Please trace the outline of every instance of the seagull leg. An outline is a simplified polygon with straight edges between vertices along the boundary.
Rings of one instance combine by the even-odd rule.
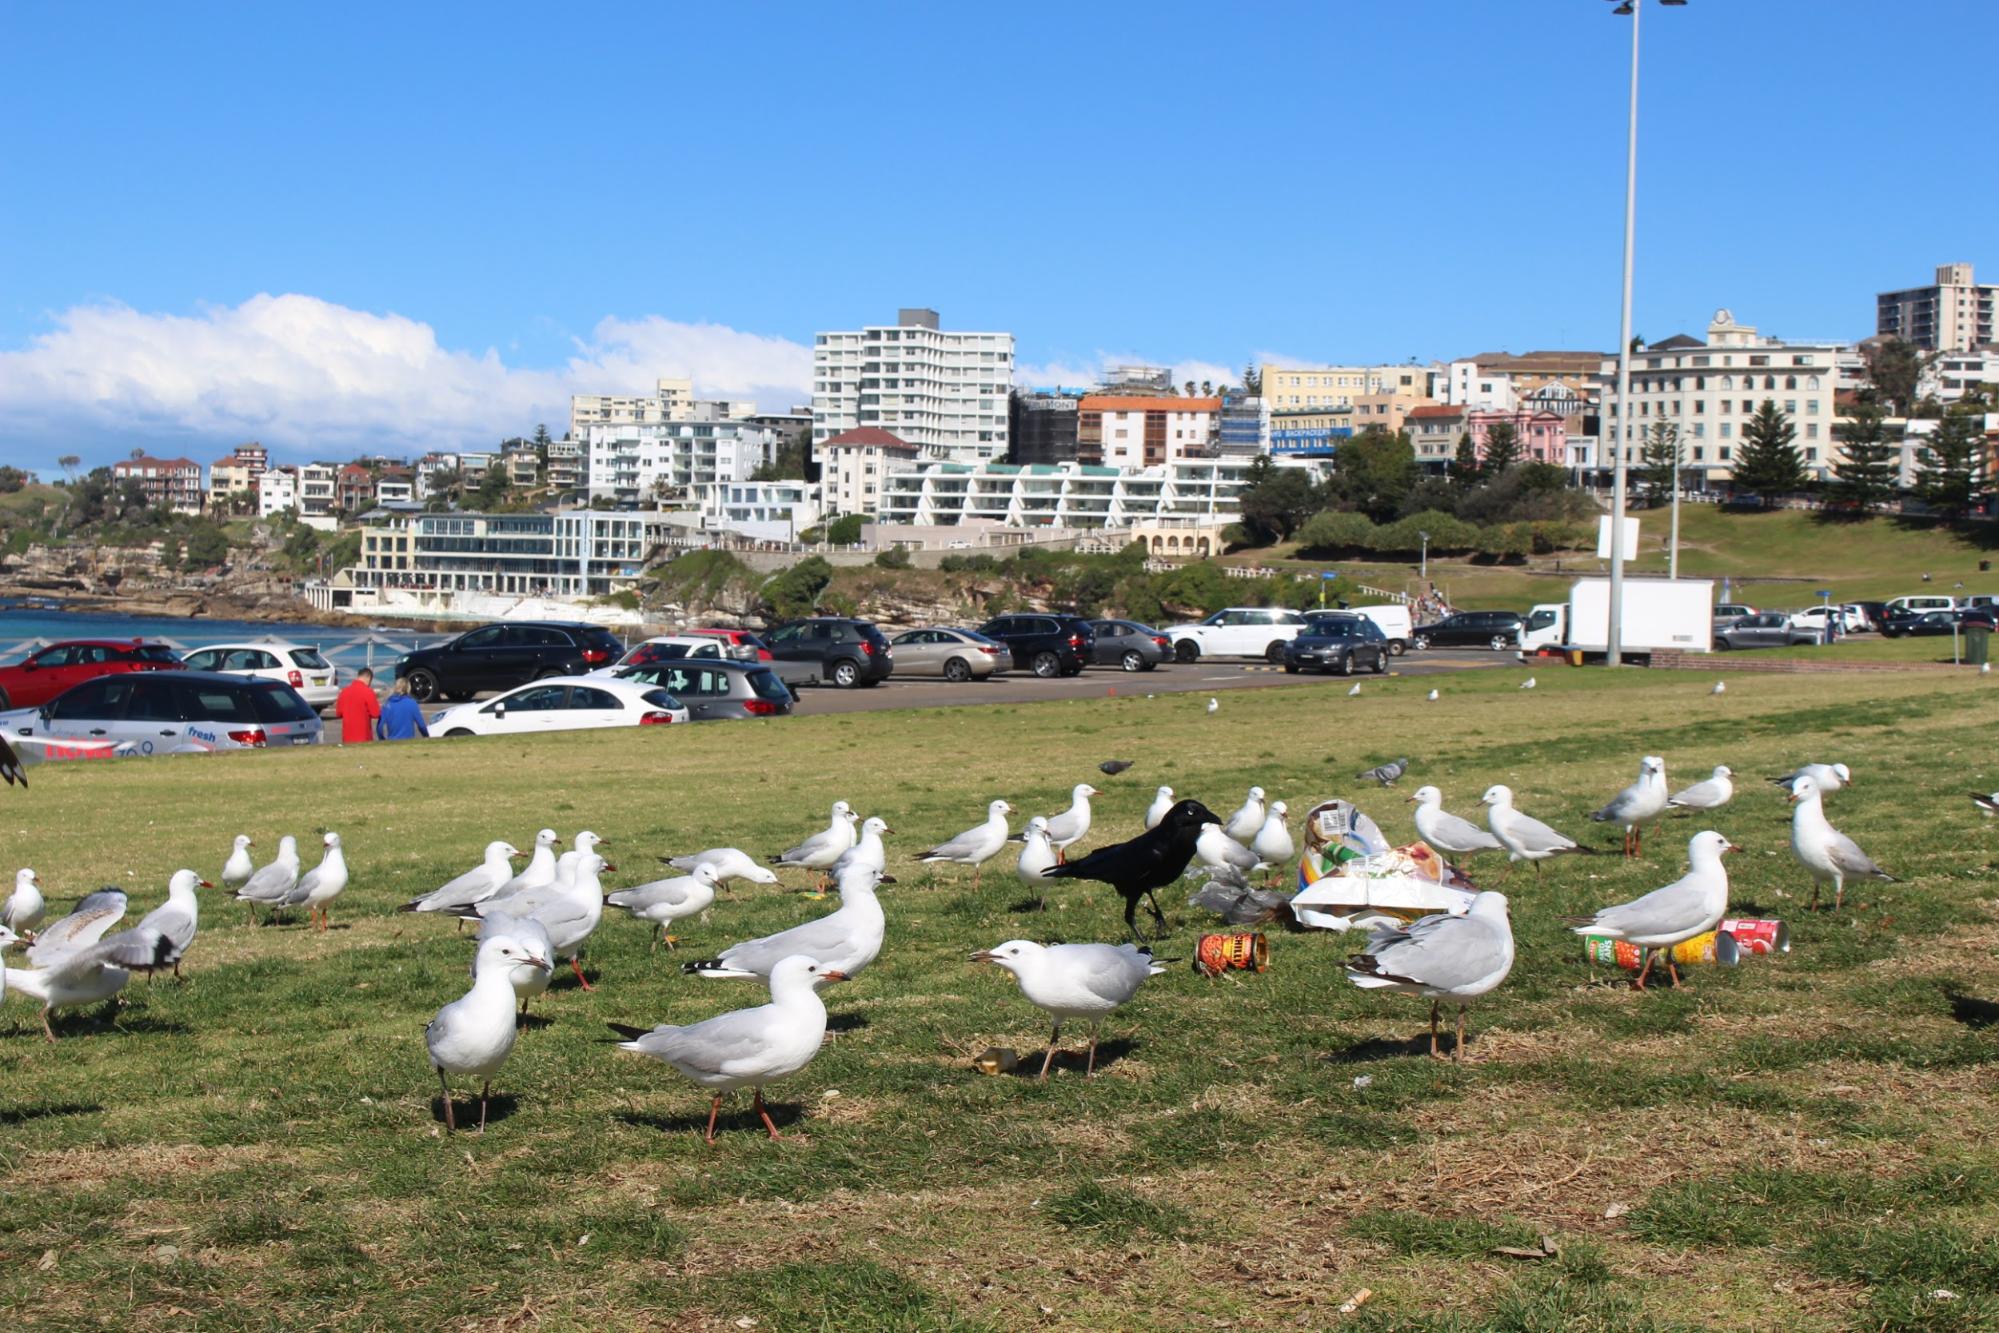
[[[588,981],[580,968],[580,955],[572,955],[570,959],[573,971],[582,989],[593,992],[594,988]]]
[[[1632,982],[1632,987],[1636,990],[1642,991],[1646,989],[1645,980],[1653,961],[1653,951],[1648,949],[1644,951],[1643,964],[1639,972]]]
[[[649,950],[649,954],[656,954],[659,944],[660,937],[664,928],[655,922],[655,929],[652,935],[651,946]]]
[[[1672,958],[1670,949],[1662,949],[1661,954],[1668,970],[1672,988],[1676,989],[1680,988],[1681,984],[1676,967]]]
[[[1834,912],[1839,912],[1843,905],[1843,877],[1836,877],[1834,881],[1835,889],[1835,897]]]
[[[1086,1067],[1086,1078],[1094,1078],[1094,1058],[1096,1053],[1101,1025],[1101,1020],[1092,1027],[1091,1033],[1088,1060]]]
[[[485,1131],[490,1093],[490,1080],[484,1080],[482,1084],[482,1090],[480,1106],[480,1119],[478,1132],[483,1135]]]
[[[46,1005],[41,1012],[42,1023],[47,1041],[53,1044],[56,1040],[50,1021],[50,1009]]]
[[[1813,885],[1813,893],[1811,902],[1808,911],[1814,911],[1818,910],[1821,886],[1818,880],[1814,878]]]
[[[754,1090],[754,1108],[766,1127],[769,1137],[773,1141],[777,1141],[782,1138],[770,1116],[763,1100],[760,1086]]]
[[[974,875],[972,885],[973,892],[976,893],[979,888],[982,869],[982,863],[974,865]]]
[[[1058,1020],[1054,1025],[1048,1049],[1044,1057],[1044,1062],[1038,1077],[1038,1081],[1046,1081],[1059,1036],[1061,1024]]]
[[[1453,1062],[1460,1062],[1465,1042],[1465,1034],[1467,1005],[1460,1004],[1459,1009],[1456,1044],[1453,1050]]]
[[[670,933],[662,933],[662,939],[670,951],[675,951],[677,948],[678,937]]]
[[[448,1080],[440,1066],[438,1070],[442,1092],[442,1101],[448,1132],[455,1132],[456,1127],[451,1095]]]
[[[1430,1055],[1434,1058],[1439,1056],[1438,1045],[1439,1002],[1433,998],[1430,1026]]]
[[[714,1097],[711,1104],[711,1112],[705,1135],[705,1142],[711,1145],[716,1141],[715,1130],[716,1122],[724,1095],[718,1092]]]

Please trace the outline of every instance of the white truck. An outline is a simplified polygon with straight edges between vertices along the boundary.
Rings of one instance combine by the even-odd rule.
[[[1409,606],[1400,604],[1381,604],[1350,608],[1357,614],[1373,622],[1387,640],[1391,655],[1399,656],[1407,652],[1413,626]]]
[[[1705,653],[1712,651],[1713,581],[1698,579],[1675,580],[1627,578],[1623,583],[1621,649],[1625,657],[1643,657],[1658,649]],[[1607,652],[1610,597],[1608,578],[1584,578],[1573,585],[1568,602],[1534,605],[1522,629],[1522,648],[1528,652],[1558,650],[1602,657]]]

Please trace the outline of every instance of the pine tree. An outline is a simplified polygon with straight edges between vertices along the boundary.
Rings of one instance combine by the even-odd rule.
[[[1468,431],[1462,433],[1456,447],[1454,458],[1449,467],[1449,479],[1461,489],[1468,490],[1479,484],[1484,474],[1473,438]]]
[[[1678,428],[1674,422],[1654,422],[1647,430],[1641,452],[1639,479],[1647,495],[1655,499],[1668,498],[1676,485],[1683,457]]]
[[[1483,457],[1483,472],[1488,477],[1497,478],[1520,461],[1520,451],[1517,431],[1511,423],[1501,422],[1490,427],[1487,433]]]
[[[1985,470],[1984,443],[1978,417],[1960,411],[1945,414],[1923,450],[1915,490],[1926,503],[1953,519],[1961,516],[1982,488]]]
[[[1767,398],[1744,428],[1742,442],[1735,455],[1732,472],[1732,484],[1735,490],[1757,494],[1767,504],[1772,497],[1798,492],[1806,488],[1807,476],[1803,457],[1795,443],[1796,429],[1786,414],[1778,410],[1774,401]]]
[[[1831,498],[1856,508],[1863,514],[1894,499],[1898,489],[1900,462],[1900,444],[1889,437],[1881,408],[1865,404],[1854,409],[1850,419],[1837,425],[1834,432],[1841,445],[1839,460],[1832,468],[1834,479],[1829,491]]]
[[[1243,372],[1242,384],[1245,395],[1251,397],[1261,397],[1261,374],[1255,363],[1251,362],[1246,365]]]

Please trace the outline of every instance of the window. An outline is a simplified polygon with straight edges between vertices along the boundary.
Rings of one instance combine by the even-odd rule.
[[[469,633],[458,641],[457,647],[461,649],[487,649],[499,647],[505,630],[504,626],[489,626]]]
[[[617,697],[604,690],[580,686],[571,688],[565,707],[570,710],[617,711],[622,710],[622,705]]]
[[[180,702],[172,681],[146,680],[136,683],[126,714],[128,720],[178,723],[183,720]]]
[[[1723,446],[1718,450],[1720,461],[1725,462],[1731,461],[1732,449],[1727,446]]]
[[[1806,423],[1806,439],[1815,439],[1819,438],[1819,428],[1818,423]]]
[[[563,706],[563,700],[567,687],[555,685],[533,687],[495,701],[480,711],[487,713],[495,713],[503,709],[508,712],[533,712],[557,710]]]
[[[1705,451],[1703,446],[1694,446],[1691,451],[1693,461],[1698,462],[1704,460]]]
[[[1720,426],[1720,437],[1724,439],[1732,438],[1732,423],[1728,422],[1723,422]]]

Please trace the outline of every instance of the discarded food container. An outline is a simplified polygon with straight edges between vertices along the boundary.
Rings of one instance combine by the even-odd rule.
[[[1313,808],[1306,817],[1306,846],[1298,867],[1299,892],[1292,899],[1293,918],[1302,926],[1341,930],[1398,927],[1435,912],[1463,913],[1474,894],[1433,849],[1420,841],[1398,848],[1391,846],[1369,818],[1346,801],[1330,801]]]
[[[1675,965],[1714,963],[1726,966],[1736,966],[1741,952],[1735,938],[1726,931],[1707,932],[1674,946],[1668,953]],[[1585,955],[1590,961],[1611,964],[1626,970],[1640,970],[1647,950],[1637,945],[1603,936],[1589,935],[1584,937]]]
[[[1197,941],[1194,964],[1196,970],[1211,978],[1229,969],[1263,972],[1268,967],[1269,948],[1267,938],[1261,933],[1240,933],[1236,934],[1208,934],[1200,936]]]
[[[1724,919],[1719,928],[1733,935],[1741,951],[1746,954],[1787,954],[1790,950],[1788,928],[1781,920],[1767,919]]]
[[[974,1058],[974,1067],[983,1074],[994,1075],[1010,1072],[1018,1066],[1017,1052],[1011,1048],[993,1048],[989,1047]]]

